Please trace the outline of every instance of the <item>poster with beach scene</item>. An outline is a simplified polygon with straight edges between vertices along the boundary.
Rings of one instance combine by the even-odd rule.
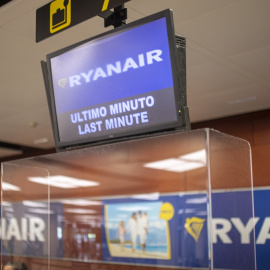
[[[110,256],[112,257],[133,258],[154,259],[171,260],[171,248],[170,231],[168,223],[174,214],[173,206],[171,204],[160,201],[143,201],[145,202],[111,203],[104,204],[104,214],[105,228],[106,242]]]

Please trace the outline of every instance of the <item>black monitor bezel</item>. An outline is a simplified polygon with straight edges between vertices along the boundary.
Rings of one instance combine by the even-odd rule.
[[[179,66],[176,62],[178,52],[176,47],[175,34],[173,19],[173,13],[171,9],[167,9],[122,26],[100,34],[61,49],[47,55],[46,58],[47,63],[42,65],[43,72],[47,95],[48,102],[52,125],[56,149],[59,151],[72,148],[77,148],[89,145],[105,143],[133,138],[137,136],[147,136],[147,135],[164,131],[170,131],[183,128],[185,125],[183,114],[183,106],[185,102],[181,100],[183,96],[186,97],[186,93],[180,93],[185,91],[185,87],[180,87],[179,72]],[[61,142],[59,134],[59,128],[57,118],[54,95],[52,73],[50,59],[60,55],[86,43],[99,38],[104,38],[109,35],[116,34],[119,32],[124,31],[159,19],[164,17],[166,20],[168,39],[171,61],[173,80],[173,84],[175,100],[176,116],[177,120],[155,126],[146,127],[130,131],[125,131],[111,135],[103,135],[92,138],[79,139],[66,142]]]

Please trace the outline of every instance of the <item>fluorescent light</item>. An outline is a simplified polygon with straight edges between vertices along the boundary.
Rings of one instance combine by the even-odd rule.
[[[40,203],[32,201],[23,201],[23,205],[30,207],[41,207],[48,208],[48,204],[44,203]]]
[[[95,220],[97,220],[101,219],[101,217],[96,215],[97,216],[88,216],[80,215],[76,215],[72,217],[72,219],[77,221],[92,222]]]
[[[158,200],[159,198],[159,193],[152,193],[150,194],[139,194],[131,196],[131,198],[137,199],[150,200]]]
[[[26,211],[30,213],[41,214],[47,214],[45,215],[50,214],[54,214],[55,212],[51,210],[47,209],[37,209],[39,208],[35,209],[35,208],[32,209],[33,208],[29,209]]]
[[[239,99],[228,101],[229,105],[233,105],[243,103],[257,100],[257,97],[256,96],[253,96],[249,97]]]
[[[192,170],[200,168],[205,166],[206,162],[206,154],[204,149],[184,155],[180,156],[177,158],[171,158],[153,162],[144,164],[144,167],[154,169],[163,170],[173,172],[178,172],[178,173]]]
[[[11,183],[2,182],[2,190],[11,191],[21,191],[20,187],[10,184]]]
[[[182,160],[189,161],[200,162],[205,164],[206,162],[206,153],[204,149],[194,152],[184,155],[180,156],[179,158]]]
[[[97,186],[99,185],[99,183],[92,181],[74,178],[60,175],[55,175],[57,176],[41,177],[29,177],[28,179],[29,181],[45,185],[48,185],[60,188],[67,189],[84,187]]]
[[[154,162],[150,163],[148,163],[144,164],[144,167],[155,169],[164,170],[166,170],[171,167],[178,166],[179,164],[179,160],[174,158],[169,158],[171,159],[167,159]]]
[[[60,202],[64,204],[68,204],[72,205],[83,206],[96,205],[100,205],[103,203],[100,201],[94,201],[83,199],[71,199],[69,200],[61,200]]]
[[[38,139],[34,140],[34,144],[38,144],[47,143],[48,142],[48,138],[40,138],[42,139]]]
[[[93,214],[97,212],[94,210],[89,209],[85,209],[77,208],[78,209],[72,208],[67,208],[69,209],[65,209],[65,212],[69,213],[84,214]]]
[[[183,161],[179,159],[169,159],[167,160],[159,161],[145,164],[144,167],[150,168],[153,169],[163,170],[173,172],[178,172],[178,173],[192,170],[200,168],[205,166],[205,164],[199,162]],[[166,163],[166,167],[162,166]]]

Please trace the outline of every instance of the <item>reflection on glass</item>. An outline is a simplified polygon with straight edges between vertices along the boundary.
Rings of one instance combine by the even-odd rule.
[[[157,161],[144,164],[144,167],[153,169],[169,171],[174,172],[179,172],[179,173],[204,167],[206,163],[206,154],[204,149],[195,152],[180,156],[176,158],[171,158]]]
[[[3,181],[2,184],[2,190],[9,191],[19,191],[21,190],[20,187],[13,185],[9,183]]]
[[[97,182],[92,181],[88,180],[84,180],[70,177],[59,175],[55,175],[57,176],[43,177],[28,177],[28,179],[29,181],[45,185],[48,185],[56,187],[65,189],[74,188],[86,187],[97,186],[100,184]]]
[[[3,182],[13,185],[3,191],[1,235],[2,251],[6,262],[13,258],[27,258],[28,262],[37,264],[36,269],[41,269],[50,257],[51,269],[64,268],[67,263],[74,269],[91,268],[98,270],[110,268],[114,270],[127,268],[126,263],[137,269],[156,266],[161,269],[175,268],[188,269],[209,269],[209,255],[218,254],[213,264],[221,266],[212,269],[229,269],[236,269],[254,270],[254,251],[252,219],[251,194],[249,190],[250,176],[243,163],[250,165],[248,150],[238,156],[239,147],[238,142],[234,145],[231,137],[226,137],[227,149],[224,149],[224,143],[216,143],[211,137],[212,146],[204,149],[205,141],[205,131],[163,137],[121,143],[106,147],[76,151],[77,155],[59,153],[43,158],[37,158],[18,161],[26,165],[22,167],[5,165]],[[147,225],[142,227],[141,217],[147,213]],[[250,228],[246,234],[248,242],[243,240],[244,231],[238,228]],[[206,149],[211,154],[211,160],[206,163]],[[199,143],[189,134],[195,134],[199,139]],[[44,167],[45,171],[33,168],[33,166]],[[42,181],[30,182],[28,178]],[[148,234],[141,233],[145,227]],[[215,192],[208,188],[215,186]],[[230,263],[238,267],[231,268]],[[49,177],[48,173],[56,176]],[[204,169],[207,163],[208,170]],[[243,167],[240,171],[239,164]]]

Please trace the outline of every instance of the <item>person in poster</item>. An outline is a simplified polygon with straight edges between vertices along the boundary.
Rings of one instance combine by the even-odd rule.
[[[148,228],[148,221],[147,214],[145,211],[143,215],[141,211],[139,211],[138,214],[138,233],[140,241],[141,248],[144,254],[145,251],[147,238]]]
[[[134,212],[129,220],[128,225],[127,227],[130,232],[131,237],[132,251],[133,252],[137,251],[136,250],[137,244],[137,225],[138,227],[136,213]]]
[[[104,251],[103,255],[105,259],[117,257],[151,259],[162,259],[169,260],[171,257],[170,234],[168,220],[161,217],[161,212],[163,203],[162,201],[124,202],[118,202],[114,203],[114,200],[111,200],[104,205],[105,223],[104,234],[105,238]],[[125,235],[122,244],[120,237],[120,231],[123,230],[122,225],[124,221],[125,229]]]
[[[121,221],[118,229],[117,234],[119,237],[120,242],[121,246],[121,250],[123,251],[124,249],[125,239],[125,235],[126,231],[124,221]]]

